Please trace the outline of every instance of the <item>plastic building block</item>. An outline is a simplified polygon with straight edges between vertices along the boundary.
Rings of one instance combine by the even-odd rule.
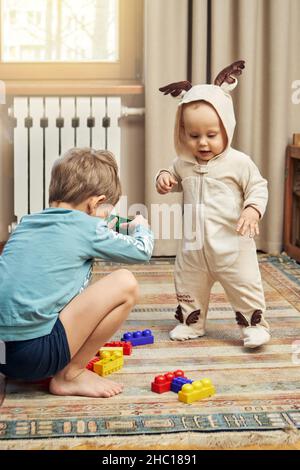
[[[143,345],[150,344],[154,343],[154,338],[152,334],[151,330],[142,330],[144,331],[126,332],[121,339],[121,341],[130,341],[132,345],[133,346],[138,346]]]
[[[155,377],[153,382],[151,384],[151,388],[152,392],[159,393],[159,394],[167,392],[171,390],[171,386],[172,380],[176,377],[184,377],[184,372],[181,370],[177,370],[173,372],[169,372],[163,375],[159,375]]]
[[[98,355],[96,356],[100,356],[102,351],[108,351],[113,352],[120,351],[122,354],[123,356],[123,348],[121,347],[101,347],[97,354]],[[99,361],[99,357],[98,358]]]
[[[171,391],[178,393],[182,388],[184,384],[191,384],[193,381],[184,377],[174,377],[171,383]]]
[[[114,347],[112,348],[118,347],[122,347],[123,349],[123,354],[126,355],[131,355],[132,351],[132,345],[130,341],[115,341],[113,342],[109,342],[104,345],[104,347]]]
[[[210,379],[206,378],[198,381],[195,381],[191,384],[187,384],[183,385],[182,390],[178,392],[178,396],[179,400],[185,403],[189,404],[194,402],[211,396],[215,394],[215,389]]]
[[[121,224],[125,223],[129,223],[134,219],[130,218],[124,218],[114,214],[111,214],[107,219],[108,222],[110,222],[114,219],[117,218],[117,221],[114,227],[113,228],[116,232],[128,235],[129,234],[128,230],[128,226],[124,228],[120,227]]]
[[[93,369],[94,363],[99,361],[99,357],[96,356],[90,360],[86,367],[89,370],[93,371]]]
[[[123,367],[124,362],[123,355],[122,351],[100,351],[100,361],[98,357],[98,362],[95,362],[93,366],[93,371],[99,375],[104,376],[108,375],[119,370]]]
[[[126,234],[130,233],[128,231],[128,227],[126,228],[121,228],[120,225],[124,223],[129,223],[134,219],[130,218],[123,218],[119,216],[117,216],[118,218],[118,220],[115,227],[116,231],[120,233]]]

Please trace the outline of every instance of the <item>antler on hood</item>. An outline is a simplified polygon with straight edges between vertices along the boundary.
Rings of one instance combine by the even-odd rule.
[[[188,91],[192,88],[192,84],[188,81],[179,81],[181,82],[177,82],[169,84],[163,87],[159,88],[159,92],[160,91],[164,93],[164,95],[170,94],[174,97],[176,97],[180,95],[182,91]]]
[[[240,60],[233,63],[222,70],[217,76],[214,81],[214,85],[220,86],[225,82],[229,84],[230,84],[234,83],[235,79],[231,76],[237,76],[241,75],[242,71],[245,67],[245,62],[244,60]]]

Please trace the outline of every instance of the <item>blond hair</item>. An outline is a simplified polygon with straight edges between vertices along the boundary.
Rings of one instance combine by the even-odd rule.
[[[73,148],[68,151],[54,163],[51,174],[51,179],[49,189],[49,204],[60,201],[77,205],[81,203],[90,197],[95,196],[106,195],[105,203],[110,204],[114,206],[119,200],[121,195],[121,186],[118,174],[118,167],[113,154],[106,150],[95,150],[91,148]]]

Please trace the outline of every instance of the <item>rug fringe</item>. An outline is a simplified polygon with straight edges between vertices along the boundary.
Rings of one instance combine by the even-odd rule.
[[[15,441],[17,440],[0,441],[0,449],[3,450],[13,449],[18,450],[26,449],[31,450],[132,450],[181,449],[185,450],[210,449],[236,449],[249,446],[257,448],[269,446],[273,447],[292,446],[300,442],[300,431],[294,428],[288,428],[285,430],[258,432],[259,431],[247,432],[240,432],[184,433],[151,435],[125,436],[114,436],[86,438],[64,438],[44,440],[29,440]],[[137,437],[139,442],[137,448]]]

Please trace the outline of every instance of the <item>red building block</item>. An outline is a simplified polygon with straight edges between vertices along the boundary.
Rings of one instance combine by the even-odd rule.
[[[93,371],[93,367],[94,363],[99,361],[99,357],[97,356],[96,356],[90,360],[86,367],[89,370]]]
[[[171,390],[171,385],[173,378],[177,377],[181,377],[186,378],[183,371],[181,370],[177,370],[173,372],[169,372],[163,375],[159,375],[154,378],[154,382],[151,383],[151,388],[152,392],[159,393],[159,394],[167,392]]]
[[[113,342],[109,342],[105,344],[104,343],[104,347],[122,347],[123,349],[123,354],[126,355],[131,355],[132,351],[132,345],[130,341],[115,341]]]

